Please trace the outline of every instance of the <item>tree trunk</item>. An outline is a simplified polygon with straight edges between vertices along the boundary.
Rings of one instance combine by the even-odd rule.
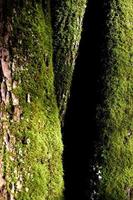
[[[122,199],[120,200],[130,199],[133,183],[133,125],[132,121],[133,109],[133,30],[132,32],[133,24],[133,13],[132,0],[120,1],[113,0],[113,1],[106,3],[104,0],[104,13],[106,24],[103,30],[104,34],[102,42],[104,43],[104,48],[102,45],[101,67],[98,85],[101,85],[101,93],[99,92],[98,96],[100,96],[99,100],[99,104],[97,113],[97,117],[98,131],[100,135],[101,141],[100,145],[101,147],[101,161],[98,168],[98,176],[100,180],[100,188],[99,192],[100,198],[98,199],[111,200],[115,200]]]
[[[85,8],[85,0],[81,3],[74,1],[62,1],[57,3],[56,7],[56,11],[60,10],[60,14],[55,14],[55,20],[53,23],[59,26],[52,31],[51,14],[51,5],[49,0],[42,1],[38,0],[31,1],[31,0],[20,1],[10,0],[1,0],[0,3],[0,64],[0,83],[1,87],[0,96],[0,132],[1,136],[0,145],[0,199],[3,200],[37,200],[47,199],[52,200],[59,200],[63,199],[63,190],[64,186],[63,181],[62,156],[63,147],[61,133],[59,112],[61,111],[59,103],[57,105],[56,97],[62,101],[63,95],[69,92],[70,84],[72,77],[72,71],[80,38],[82,20]],[[55,69],[55,78],[54,80],[53,65],[57,63],[61,66],[62,82],[69,82],[69,86],[66,90],[65,85],[61,85],[61,93],[59,84],[56,84],[59,80],[58,79],[59,68]],[[56,63],[53,63],[53,45],[54,44],[56,54],[57,48],[64,46],[69,55],[65,58],[65,50],[62,56],[58,52],[58,58],[54,59]],[[52,32],[55,38],[59,39],[60,30],[64,36],[56,43],[52,41]],[[73,25],[72,29],[68,29],[68,35],[62,27],[61,22],[65,26]],[[64,70],[58,59],[65,59],[65,66]],[[81,12],[77,11],[75,6],[79,6]],[[67,16],[64,15],[64,9],[66,9]],[[65,76],[66,70],[68,73],[67,77]],[[63,111],[64,103],[61,103]],[[54,89],[55,82],[56,91]],[[65,96],[65,103],[67,99]],[[73,9],[71,11],[71,5]]]
[[[53,23],[54,34],[53,38],[54,38],[53,42],[54,46],[54,61],[55,83],[55,88],[57,96],[57,101],[59,108],[61,122],[63,117],[66,110],[67,98],[68,100],[69,95],[73,72],[77,55],[77,53],[81,36],[82,23],[86,5],[87,0],[72,0],[74,1],[66,0],[68,1],[57,0],[57,4],[53,3],[56,2],[53,0],[52,3],[53,8],[52,10],[53,15],[52,15],[54,20]]]

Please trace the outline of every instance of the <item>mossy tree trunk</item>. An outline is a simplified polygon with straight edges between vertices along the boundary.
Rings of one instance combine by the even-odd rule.
[[[63,120],[63,118],[66,108],[67,100],[69,96],[70,89],[73,71],[74,70],[75,62],[79,45],[79,42],[81,37],[81,33],[83,18],[86,6],[86,0],[72,0],[74,1],[66,0],[67,1],[57,0],[56,4],[55,2],[56,1],[52,0],[52,4],[53,8],[52,11],[54,20],[53,23],[54,37],[53,35],[54,41],[53,39],[54,49],[54,61],[55,83],[55,88],[57,96],[57,101],[59,109],[61,121]]]
[[[63,147],[61,133],[61,123],[64,113],[71,83],[73,69],[80,38],[82,23],[86,2],[86,0],[68,0],[64,1],[36,0],[1,0],[0,5],[0,106],[0,200],[19,200],[48,200],[59,200],[63,199],[63,180],[62,155]],[[104,38],[105,44],[102,55],[102,64],[100,81],[102,86],[101,94],[102,100],[97,109],[98,129],[101,139],[101,163],[97,166],[100,179],[100,188],[99,192],[100,198],[106,200],[131,199],[133,188],[133,172],[132,168],[133,162],[133,126],[132,122],[133,106],[133,68],[132,63],[133,47],[132,29],[133,13],[132,0],[113,0],[110,2],[105,2],[106,33]]]
[[[74,62],[76,57],[77,47],[80,39],[82,20],[84,13],[86,1],[84,0],[81,5],[79,1],[57,1],[55,6],[56,10],[61,12],[54,13],[55,19],[54,24],[59,26],[52,30],[51,13],[51,4],[49,0],[42,1],[38,0],[31,1],[31,0],[20,1],[10,0],[1,0],[0,3],[0,86],[0,150],[0,199],[17,200],[40,200],[44,199],[55,200],[59,200],[63,199],[63,180],[62,157],[63,146],[62,141],[60,123],[60,106],[57,102],[56,97],[62,101],[62,95],[68,93],[72,76],[72,70],[74,66]],[[60,77],[60,70],[63,82],[69,82],[69,87],[66,88],[65,84],[60,85],[56,83]],[[58,63],[58,67],[54,79],[53,66],[55,64]],[[64,9],[67,9],[68,21],[64,15]],[[58,60],[64,59],[64,68]],[[60,27],[67,25],[67,35],[65,30]],[[62,59],[60,51],[65,45],[65,51],[63,50]],[[54,55],[59,51],[57,58],[54,56],[54,64],[53,61],[53,53]],[[67,50],[69,56],[64,57]],[[60,32],[63,35],[59,41]],[[57,38],[57,43],[52,41]],[[54,89],[54,82],[56,87],[56,92]],[[67,78],[64,73],[68,72]],[[76,33],[75,27],[79,30]],[[54,52],[53,44],[56,47]],[[61,87],[62,92],[59,91]],[[67,100],[65,96],[65,102]]]
[[[133,4],[132,0],[113,0],[108,2],[104,1],[105,20],[106,22],[103,40],[104,48],[102,48],[101,65],[101,70],[100,75],[99,82],[101,86],[101,95],[99,92],[101,99],[97,110],[97,118],[98,130],[100,135],[101,141],[101,161],[98,168],[98,174],[100,181],[99,199],[110,200],[116,200],[120,199],[122,200],[133,199],[132,195],[133,187],[133,123],[132,119],[133,115]]]

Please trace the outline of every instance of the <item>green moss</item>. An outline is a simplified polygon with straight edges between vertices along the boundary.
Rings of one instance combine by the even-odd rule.
[[[74,67],[80,40],[82,28],[82,22],[85,10],[86,4],[86,0],[82,0],[74,1],[76,0],[69,1],[71,0],[64,1],[58,0],[53,9],[53,16],[54,20],[53,24],[54,28],[53,42],[54,46],[54,60],[55,82],[55,86],[58,104],[60,112],[61,118],[64,113],[67,101],[69,94]]]
[[[58,111],[53,83],[54,79],[52,61],[52,34],[50,18],[50,13],[48,7],[43,13],[42,4],[40,3],[34,3],[34,8],[31,2],[24,4],[22,9],[14,10],[12,41],[13,41],[11,50],[13,55],[12,59],[15,64],[15,72],[13,72],[13,79],[18,81],[18,86],[12,91],[19,99],[22,112],[20,122],[10,121],[10,129],[11,133],[10,144],[13,150],[9,153],[5,152],[4,162],[8,193],[13,193],[16,200],[40,200],[44,199],[55,200],[61,200],[63,197],[62,193],[63,191],[63,180],[62,155],[63,147],[61,137],[61,132]],[[30,98],[30,101],[27,100],[27,94]],[[12,190],[14,184],[15,191]]]
[[[107,44],[107,53],[104,57],[104,66],[103,72],[104,88],[104,93],[102,93],[104,101],[99,107],[98,109],[100,112],[100,119],[98,116],[98,123],[101,123],[100,133],[102,138],[102,153],[101,172],[102,176],[100,188],[100,193],[102,198],[106,200],[117,200],[119,199],[124,200],[128,199],[127,191],[129,188],[133,188],[133,126],[132,118],[133,114],[133,78],[132,57],[133,53],[132,44],[133,44],[132,29],[133,14],[132,1],[122,0],[117,1],[113,0],[110,4],[110,12],[107,17],[107,24],[108,34],[106,38]],[[105,58],[108,54],[107,60]]]

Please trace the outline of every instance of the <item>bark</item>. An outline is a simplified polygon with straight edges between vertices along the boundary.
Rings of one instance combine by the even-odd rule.
[[[133,173],[132,167],[133,163],[133,141],[132,134],[133,128],[132,119],[133,109],[132,111],[133,103],[133,95],[132,91],[133,85],[133,68],[132,64],[133,54],[133,49],[132,47],[133,43],[132,30],[133,12],[132,1],[112,0],[114,1],[108,2],[104,1],[104,6],[105,26],[103,32],[104,33],[103,40],[101,59],[101,68],[99,76],[99,80],[98,85],[101,85],[101,89],[98,96],[100,96],[99,100],[99,104],[97,108],[97,123],[98,131],[100,136],[101,144],[100,142],[101,151],[98,155],[102,155],[97,159],[101,160],[98,167],[97,172],[98,176],[100,180],[99,193],[100,196],[99,199],[109,200],[115,200],[119,199],[123,200],[128,199],[132,199]]]
[[[38,200],[46,199],[53,200],[59,200],[63,199],[63,193],[64,185],[63,180],[62,157],[63,146],[61,133],[60,112],[60,105],[57,104],[59,85],[55,83],[58,82],[57,72],[54,80],[53,65],[53,43],[56,50],[57,48],[53,40],[52,36],[58,34],[56,27],[52,32],[51,13],[51,6],[50,1],[43,1],[39,0],[29,1],[4,0],[0,2],[0,86],[0,132],[1,136],[0,145],[0,200],[16,200],[31,200],[29,199]],[[66,18],[62,10],[62,1],[55,8],[60,10],[60,17],[64,22],[63,26],[67,23],[78,27],[78,35],[75,40],[74,36],[76,32],[68,29],[68,37],[63,29],[65,36],[59,41],[58,45],[65,45],[67,51],[71,51],[68,57],[69,61],[70,75],[66,77],[62,71],[63,81],[69,81],[69,88],[72,77],[72,70],[78,45],[80,38],[82,19],[77,22],[77,18],[74,17],[66,22]],[[73,1],[71,5],[75,5],[81,6],[81,12],[79,18],[83,17],[85,6],[85,1],[80,5]],[[77,15],[76,7],[73,11],[66,6],[68,16]],[[69,89],[62,85],[61,90],[68,93]],[[60,24],[60,20],[57,16],[55,24]],[[73,37],[68,46],[69,36]],[[54,89],[54,82],[56,86],[56,93]],[[64,104],[60,103],[63,110]],[[65,61],[65,67],[69,63]],[[71,4],[71,0],[67,2]],[[65,96],[65,104],[67,99]],[[61,100],[62,96],[59,95]]]
[[[69,0],[65,1],[57,0],[56,3],[52,0],[52,7],[53,7],[52,11],[53,20],[54,18],[53,25],[54,33],[53,37],[54,51],[54,61],[55,83],[55,88],[57,97],[57,101],[59,109],[61,121],[63,121],[63,117],[65,113],[66,109],[67,100],[69,96],[73,72],[78,51],[79,44],[81,36],[82,26],[84,14],[86,6],[86,0],[76,0],[71,1]]]

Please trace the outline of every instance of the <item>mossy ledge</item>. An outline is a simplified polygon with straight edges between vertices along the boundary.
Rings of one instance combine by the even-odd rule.
[[[8,129],[8,134],[3,131],[3,138],[8,135],[8,138],[3,139],[1,151],[3,175],[5,181],[4,185],[5,189],[4,194],[0,194],[2,199],[29,200],[61,200],[63,197],[63,179],[62,158],[63,144],[62,146],[61,131],[59,117],[59,113],[56,100],[53,83],[54,79],[52,57],[53,52],[52,41],[52,33],[50,17],[50,11],[47,3],[44,8],[41,1],[18,1],[17,3],[6,1],[10,12],[7,12],[7,22],[10,17],[11,34],[6,47],[8,49],[10,57],[10,70],[12,75],[11,86],[9,93],[9,103],[3,108],[1,103],[1,112],[6,113],[9,118],[1,118],[1,126],[6,122]]]

